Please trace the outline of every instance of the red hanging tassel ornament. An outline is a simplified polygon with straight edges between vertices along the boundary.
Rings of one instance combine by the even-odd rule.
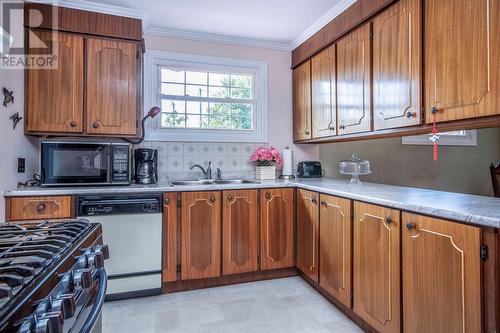
[[[433,119],[433,124],[432,133],[433,135],[429,138],[433,143],[433,155],[434,161],[438,161],[438,142],[440,138],[438,134],[437,123],[437,118],[438,112],[437,108],[433,107],[432,109]]]

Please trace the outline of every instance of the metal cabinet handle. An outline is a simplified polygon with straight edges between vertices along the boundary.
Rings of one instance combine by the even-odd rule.
[[[232,201],[233,199],[232,195],[230,193],[227,197],[228,201]]]
[[[317,199],[313,197],[311,200],[313,204],[317,204]]]
[[[77,125],[76,121],[71,121],[70,124],[71,127],[76,127]]]
[[[164,205],[168,205],[170,202],[169,198],[165,198],[164,201]]]
[[[45,203],[41,203],[37,205],[36,208],[37,212],[41,213],[46,209],[46,205]]]
[[[320,205],[325,206],[327,206],[327,203],[325,201],[322,201],[321,200]]]
[[[412,230],[415,229],[415,224],[411,223],[407,223],[406,227],[407,227],[408,230]]]
[[[307,135],[311,134],[310,133],[310,132],[307,128],[304,133]]]
[[[265,197],[266,199],[270,199],[271,196],[269,192],[266,192]]]
[[[431,113],[433,113],[433,114],[438,112],[438,111],[437,107],[433,106],[431,109]]]
[[[92,126],[95,130],[96,129],[100,127],[100,125],[96,120],[95,122],[93,122]]]
[[[214,200],[216,200],[214,195],[211,195],[210,199],[210,203],[211,201],[212,203],[216,201]]]
[[[386,221],[387,224],[391,224],[393,221],[394,220],[390,217],[386,217],[385,221]]]
[[[345,125],[340,125],[339,128],[343,130],[345,130]]]
[[[409,111],[406,113],[406,117],[408,118],[412,118],[416,117],[416,113],[414,112]]]

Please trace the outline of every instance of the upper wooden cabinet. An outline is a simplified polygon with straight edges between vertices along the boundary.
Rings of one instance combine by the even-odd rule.
[[[320,199],[319,264],[319,282],[320,286],[346,306],[351,308],[352,304],[351,296],[352,292],[351,282],[352,274],[352,269],[351,264],[352,252],[351,248],[352,244],[351,201],[347,199],[339,198],[327,195],[321,194]]]
[[[471,118],[496,114],[500,114],[500,56],[500,1],[496,0],[425,0],[425,75],[426,121],[430,124],[433,120],[432,108],[438,109],[437,121],[444,121]]]
[[[354,268],[353,273],[354,289],[354,312],[379,332],[383,333],[390,332],[400,332],[400,223],[400,211],[387,208],[363,203],[355,202],[354,207]]]
[[[311,62],[308,61],[293,70],[293,136],[294,140],[305,140],[311,138],[311,70]]]
[[[336,46],[334,44],[311,59],[311,75],[312,89],[311,93],[312,99],[312,138],[318,138],[336,135],[337,131],[336,118]]]
[[[182,280],[207,278],[220,276],[221,248],[221,196],[220,192],[184,192],[182,195],[182,239],[181,254],[182,258],[181,267],[181,276]]]
[[[36,31],[31,33],[47,45],[51,45],[58,50],[58,58],[57,69],[33,69],[27,71],[26,82],[27,89],[26,96],[27,110],[25,126],[26,132],[49,132],[72,133],[82,133],[84,128],[83,119],[84,97],[83,81],[84,73],[84,40],[82,36],[42,31]]]
[[[338,123],[338,134],[348,134],[362,132],[371,130],[371,55],[370,24],[365,25],[349,34],[341,40],[337,42],[337,101]]]
[[[314,281],[318,283],[318,264],[319,260],[318,256],[319,218],[319,211],[318,207],[319,201],[319,194],[317,193],[300,189],[297,192],[297,235],[296,240],[297,258],[296,267]]]
[[[258,253],[258,190],[236,190],[232,191],[224,191],[222,196],[223,198],[223,237],[222,262],[224,275],[257,271],[258,267],[257,257]]]
[[[454,223],[413,214],[403,213],[402,247],[403,305],[403,314],[404,332],[481,332],[481,261],[479,256],[481,241],[481,232],[480,228]]]
[[[87,61],[86,72],[86,88],[87,132],[91,134],[110,134],[130,136],[136,134],[137,126],[137,59],[139,54],[136,43],[112,40],[88,38],[86,42],[86,57]]]
[[[373,113],[375,130],[415,125],[421,124],[421,38],[421,7],[420,0],[401,0],[373,20]]]
[[[291,188],[283,188],[281,189],[269,189],[261,190],[260,209],[261,232],[260,230],[261,270],[291,267],[294,266],[294,236],[293,223],[294,201],[294,190]]]

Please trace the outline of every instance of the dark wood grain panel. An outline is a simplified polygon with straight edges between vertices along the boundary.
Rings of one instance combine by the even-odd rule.
[[[177,247],[178,227],[177,229],[178,218],[177,197],[177,193],[173,192],[168,192],[163,195],[164,204],[163,209],[163,226],[162,230],[163,236],[162,252],[163,272],[163,282],[169,282],[177,280]]]
[[[56,30],[77,33],[118,38],[142,41],[142,21],[137,19],[81,10],[38,3],[33,3],[27,2],[24,6],[25,27],[30,28],[38,28],[50,30]],[[39,13],[42,17],[42,21],[39,26]],[[56,16],[57,20],[53,20]]]

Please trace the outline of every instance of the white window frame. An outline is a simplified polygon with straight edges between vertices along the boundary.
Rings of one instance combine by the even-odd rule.
[[[229,72],[253,74],[254,78],[253,84],[255,88],[253,92],[256,106],[253,115],[253,130],[186,128],[167,128],[161,127],[161,115],[146,122],[146,130],[145,141],[176,141],[187,142],[192,141],[229,142],[268,142],[267,67],[267,63],[251,60],[188,54],[163,51],[149,50],[145,56],[145,67],[144,103],[145,107],[144,114],[153,106],[160,105],[161,97],[161,85],[159,73],[159,68],[164,67]]]
[[[477,146],[477,130],[466,130],[465,136],[455,136],[451,135],[439,134],[440,138],[438,145],[443,146]],[[433,145],[429,138],[432,134],[427,134],[425,135],[421,135],[402,137],[402,145]]]

